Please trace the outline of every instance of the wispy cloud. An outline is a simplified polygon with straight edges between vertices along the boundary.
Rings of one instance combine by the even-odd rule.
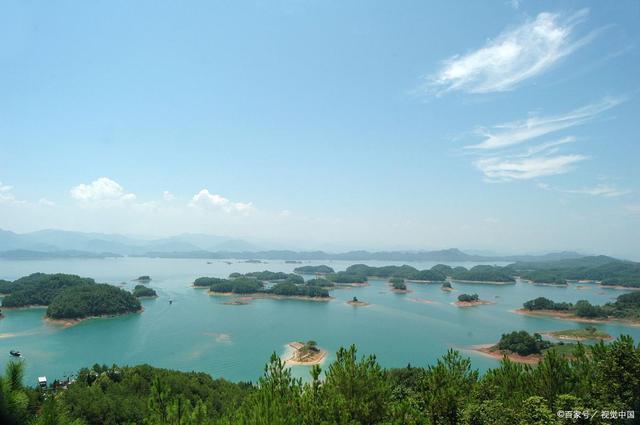
[[[530,179],[566,173],[572,169],[574,164],[589,158],[585,156],[577,154],[568,154],[570,155],[543,156],[528,158],[496,157],[482,158],[475,161],[474,164],[484,174],[486,181],[493,182]]]
[[[0,182],[0,203],[7,204],[23,204],[26,202],[21,200],[17,200],[13,192],[13,186],[7,185]]]
[[[593,196],[611,198],[622,196],[631,193],[631,190],[620,189],[610,184],[598,184],[592,187],[585,187],[577,189],[564,189],[555,187],[545,184],[538,184],[539,187],[546,190],[550,190],[563,193],[572,194]]]
[[[505,123],[488,128],[479,128],[475,132],[484,139],[481,143],[465,146],[469,149],[475,149],[490,150],[504,148],[526,142],[552,133],[579,125],[593,119],[600,114],[620,104],[624,99],[607,97],[598,102],[587,105],[564,114],[543,117],[532,116],[524,120]]]
[[[253,210],[254,208],[252,203],[233,202],[227,198],[217,194],[213,194],[208,191],[208,189],[203,189],[193,196],[189,206],[194,207],[205,207],[217,209],[228,213],[235,212],[247,214]]]
[[[101,177],[88,184],[80,184],[70,189],[70,193],[71,197],[82,202],[119,201],[132,201],[136,199],[136,195],[132,193],[126,193],[121,185],[109,178],[105,177]]]
[[[441,93],[456,90],[472,93],[483,93],[507,91],[514,88],[518,83],[543,73],[559,61],[593,39],[595,33],[578,39],[574,35],[574,27],[588,16],[588,10],[584,9],[569,16],[552,13],[540,13],[534,20],[530,20],[516,27],[504,31],[494,39],[489,41],[481,48],[461,56],[457,55],[445,60],[437,73],[428,77],[426,88],[429,92]]]

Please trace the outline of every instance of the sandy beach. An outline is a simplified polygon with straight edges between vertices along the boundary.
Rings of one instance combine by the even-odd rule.
[[[309,355],[302,360],[296,360],[295,358],[297,350],[296,346],[297,342],[291,342],[287,345],[293,350],[290,357],[285,360],[285,364],[289,366],[296,365],[304,365],[308,366],[322,363],[325,358],[327,354],[327,351],[319,347],[317,352],[313,354]]]
[[[518,354],[510,352],[506,352],[499,350],[495,349],[495,344],[483,344],[481,345],[475,345],[469,348],[470,351],[476,352],[481,354],[498,360],[502,360],[506,356],[510,360],[514,362],[533,365],[539,363],[543,356],[537,355],[522,356]]]
[[[354,307],[362,307],[369,306],[370,304],[366,302],[360,301],[355,301],[351,300],[346,303]]]
[[[46,323],[56,326],[61,326],[66,328],[74,326],[84,321],[92,319],[108,319],[115,318],[123,316],[130,314],[140,314],[144,311],[144,307],[139,310],[140,311],[121,314],[111,315],[105,315],[89,316],[81,318],[67,319],[55,319],[47,317],[46,316],[43,318]]]

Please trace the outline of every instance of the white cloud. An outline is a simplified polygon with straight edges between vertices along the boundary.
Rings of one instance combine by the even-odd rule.
[[[0,203],[9,204],[23,204],[27,202],[20,200],[16,199],[13,193],[13,186],[2,184],[4,183],[0,182]]]
[[[555,116],[541,117],[533,116],[525,120],[510,122],[494,126],[490,129],[484,128],[477,129],[476,133],[482,136],[484,139],[481,143],[467,146],[466,148],[488,150],[504,148],[523,143],[536,138],[552,133],[582,124],[594,118],[599,114],[620,104],[623,100],[616,98],[604,98],[602,101],[590,104],[567,113]]]
[[[522,159],[499,157],[482,158],[474,162],[475,167],[482,171],[488,181],[501,181],[522,180],[566,173],[572,169],[572,165],[588,158],[586,156],[575,154],[568,155],[544,156]]]
[[[175,196],[170,192],[165,190],[164,192],[163,190],[163,199],[168,202],[175,200]]]
[[[528,21],[517,27],[503,31],[497,38],[488,41],[482,48],[461,56],[457,55],[443,61],[443,66],[436,74],[429,77],[427,86],[428,90],[435,91],[440,93],[453,90],[461,90],[471,93],[484,93],[505,91],[511,89],[524,80],[538,75],[547,70],[560,60],[591,40],[594,36],[588,36],[575,41],[572,33],[576,24],[585,19],[589,11],[584,9],[568,17],[551,13],[540,13],[535,20]]]
[[[245,214],[250,212],[254,209],[252,203],[233,202],[223,196],[216,194],[211,194],[207,189],[203,189],[193,196],[189,205],[193,207],[208,207],[221,210],[228,213],[234,212],[245,213]]]
[[[536,145],[529,147],[525,153],[518,156],[523,157],[529,157],[541,153],[552,154],[557,152],[559,146],[569,143],[575,142],[576,138],[572,136],[568,136],[557,140]]]
[[[569,194],[573,194],[595,196],[610,198],[622,196],[631,193],[631,191],[621,189],[609,184],[598,184],[592,187],[585,187],[578,189],[565,189],[553,187],[545,184],[539,184],[538,186],[543,189]]]
[[[97,201],[132,201],[136,199],[136,195],[132,193],[126,193],[121,185],[114,181],[106,177],[101,177],[88,184],[81,184],[74,187],[70,190],[70,194],[74,199],[86,202]]]
[[[640,217],[640,204],[636,204],[638,205],[628,205],[626,208],[631,214],[636,215],[639,217]]]

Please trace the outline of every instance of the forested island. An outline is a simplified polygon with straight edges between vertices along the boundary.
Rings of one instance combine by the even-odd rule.
[[[294,273],[305,274],[330,274],[335,273],[334,269],[328,266],[324,265],[319,265],[315,266],[310,265],[306,266],[301,266],[294,269]]]
[[[133,290],[132,293],[136,298],[150,298],[157,297],[157,294],[155,290],[146,286],[142,285],[136,285]]]
[[[55,274],[35,273],[12,282],[4,281],[0,282],[0,293],[6,294],[2,299],[2,307],[17,308],[36,306],[47,306],[46,317],[52,319],[82,319],[97,316],[109,316],[141,311],[141,305],[134,295],[124,290],[108,284],[98,284],[93,279],[67,274]]]
[[[389,278],[389,283],[391,286],[393,291],[399,293],[404,293],[408,292],[408,290],[404,279],[395,277],[390,279]]]
[[[70,287],[60,292],[60,294],[53,298],[47,309],[46,316],[51,319],[58,320],[63,320],[67,319],[78,320],[93,317],[119,315],[141,311],[142,308],[140,303],[134,295],[120,288],[106,284],[83,284]]]
[[[474,425],[558,425],[566,422],[558,418],[557,411],[588,411],[596,417],[588,423],[613,423],[600,415],[600,410],[637,413],[640,399],[640,347],[629,337],[621,337],[609,344],[598,343],[591,351],[579,344],[571,348],[571,356],[564,355],[535,336],[516,335],[502,337],[499,345],[512,352],[533,352],[539,359],[537,367],[529,367],[505,361],[483,374],[472,368],[470,359],[451,349],[433,364],[385,370],[377,361],[375,356],[359,356],[355,346],[338,349],[334,361],[325,368],[318,365],[311,367],[311,379],[307,384],[293,377],[292,372],[274,352],[257,384],[214,379],[206,373],[172,371],[144,365],[129,367],[96,365],[79,371],[76,380],[63,387],[57,381],[46,393],[43,389],[23,386],[24,362],[9,363],[0,383],[0,422],[15,425],[41,425],[50,424],[73,425],[110,425],[134,423],[153,425],[173,423],[206,425],[317,424],[349,423],[354,425],[447,424]]]
[[[541,262],[517,262],[507,266],[513,274],[538,283],[544,283],[565,284],[569,281],[597,281],[603,286],[633,288],[640,288],[640,263],[615,259],[611,257],[601,255],[570,259]]]
[[[483,300],[480,299],[478,294],[460,294],[458,297],[458,301],[453,304],[459,307],[470,307],[480,305],[488,304],[492,304],[492,302]]]
[[[620,295],[616,299],[616,301],[607,303],[601,306],[597,305],[592,305],[588,300],[582,300],[578,301],[574,304],[565,302],[555,302],[544,297],[540,297],[523,303],[524,308],[516,311],[525,314],[547,316],[569,320],[584,321],[596,321],[619,320],[640,323],[640,292],[634,292]]]
[[[203,277],[196,279],[193,284],[194,287],[208,288],[211,295],[244,295],[268,297],[294,297],[304,299],[330,299],[327,288],[335,286],[333,282],[323,279],[316,279],[305,282],[303,278],[296,274],[290,274],[278,272],[263,271],[243,274],[233,273],[226,279]],[[272,283],[268,287],[267,283]]]

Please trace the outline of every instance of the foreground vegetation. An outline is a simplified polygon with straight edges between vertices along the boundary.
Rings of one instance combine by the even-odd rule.
[[[567,423],[556,415],[557,411],[589,411],[596,414],[592,420],[583,423],[604,424],[613,422],[601,418],[600,411],[640,411],[640,349],[630,337],[622,337],[610,344],[597,343],[588,353],[579,343],[570,359],[552,350],[546,351],[538,366],[521,365],[504,359],[499,366],[481,376],[459,352],[450,350],[433,365],[388,370],[381,367],[374,356],[359,357],[355,347],[338,351],[334,362],[323,371],[318,365],[311,368],[311,381],[307,383],[293,377],[275,353],[257,384],[233,383],[201,373],[187,373],[154,368],[146,365],[133,367],[99,366],[81,370],[76,382],[63,389],[47,392],[22,386],[22,364],[10,363],[0,385],[0,423],[12,425],[35,424],[93,425],[140,424],[229,425],[342,424],[347,425],[370,424],[402,425],[406,424],[523,425]]]

